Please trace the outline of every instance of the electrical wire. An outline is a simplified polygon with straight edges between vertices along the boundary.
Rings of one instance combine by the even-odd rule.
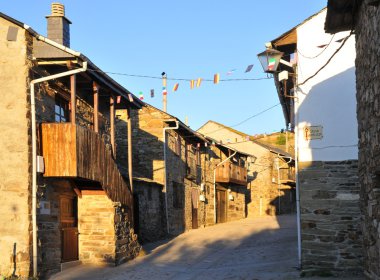
[[[350,34],[346,37],[340,46],[331,56],[324,65],[320,68],[313,74],[306,79],[301,83],[300,83],[296,86],[300,86],[304,84],[308,81],[314,77],[329,64],[335,55],[340,51],[351,36],[353,34],[353,30],[351,30]]]
[[[335,36],[335,34],[334,33],[332,37],[331,38],[331,39],[328,44],[324,47],[322,51],[316,55],[312,57],[303,55],[298,48],[297,48],[296,52],[297,50],[297,54],[298,54],[305,58],[310,59],[314,59],[318,57],[322,54],[323,54],[325,50],[329,47],[333,40]]]
[[[260,112],[249,117],[238,123],[234,125],[229,126],[230,128],[238,126],[264,113],[280,105],[282,103],[277,103],[277,104],[270,107]],[[223,128],[217,129],[213,131],[209,132],[207,132],[207,134],[211,134],[218,131],[225,129],[224,126]]]

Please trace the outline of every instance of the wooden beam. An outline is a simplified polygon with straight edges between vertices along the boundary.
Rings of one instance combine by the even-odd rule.
[[[111,95],[110,98],[110,128],[111,140],[112,152],[115,158],[115,130],[114,126],[115,116],[115,99],[113,95]]]
[[[105,191],[103,190],[83,190],[81,191],[82,195],[106,195]]]
[[[74,124],[76,123],[76,75],[71,75],[70,78],[70,83],[71,101],[71,123]]]
[[[132,194],[133,194],[133,168],[132,163],[133,165],[132,158],[132,130],[131,113],[131,109],[129,104],[128,103],[127,112],[127,128],[128,154],[128,173],[130,186]]]
[[[94,101],[93,99],[94,107],[93,119],[94,125],[94,131],[98,133],[99,131],[99,115],[98,110],[99,106],[98,102],[99,96],[99,86],[95,83],[97,82],[93,82],[93,95]]]

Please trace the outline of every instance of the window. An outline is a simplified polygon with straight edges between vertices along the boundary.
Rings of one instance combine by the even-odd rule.
[[[200,148],[196,148],[195,153],[196,161],[196,165],[199,165],[197,166],[201,165],[201,157]]]
[[[55,100],[55,122],[68,122],[69,120],[69,104],[67,100],[58,95],[56,95]]]
[[[173,193],[173,208],[179,209],[183,209],[184,199],[184,185],[173,181],[172,183]]]
[[[175,139],[175,144],[174,151],[177,155],[181,156],[181,139],[179,135],[177,135]]]

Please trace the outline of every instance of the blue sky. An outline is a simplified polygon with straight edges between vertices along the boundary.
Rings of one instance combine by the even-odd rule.
[[[220,73],[220,79],[259,78],[265,77],[256,55],[265,49],[264,44],[287,31],[326,6],[326,0],[314,0],[260,1],[244,0],[226,1],[222,0],[162,1],[131,1],[68,0],[59,2],[65,5],[66,17],[72,21],[71,30],[71,48],[83,53],[104,71],[119,73],[153,76],[160,76],[164,70],[169,78],[202,79],[213,79],[214,73]],[[249,134],[270,133],[284,128],[284,122],[281,106],[276,107],[239,125],[235,125],[262,111],[279,103],[272,79],[256,81],[237,81],[221,82],[215,86],[212,82],[202,82],[201,87],[190,90],[189,82],[180,82],[178,92],[172,92],[174,81],[168,81],[168,112],[184,121],[187,115],[191,128],[197,129],[208,120],[213,120],[235,128]],[[45,16],[50,14],[50,4],[55,1],[39,0],[13,0],[0,2],[0,11],[30,26],[42,35],[46,35],[46,21]],[[160,80],[116,75],[110,75],[119,83],[138,96],[140,91],[144,93],[144,101],[162,110],[162,85]],[[243,73],[249,64],[255,64],[251,73]],[[155,89],[155,98],[150,98],[150,89]],[[225,74],[232,69],[237,69],[231,76]]]

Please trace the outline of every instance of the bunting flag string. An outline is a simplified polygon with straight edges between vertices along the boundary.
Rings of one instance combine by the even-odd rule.
[[[194,89],[194,87],[200,88],[203,81],[209,82],[213,82],[214,84],[218,84],[222,81],[232,81],[259,80],[270,79],[270,77],[256,78],[247,78],[225,79],[220,79],[220,73],[215,73],[212,79],[205,79],[201,78],[193,79],[189,79],[167,78],[165,71],[160,75],[163,75],[162,80],[162,95],[168,95],[167,86],[167,80],[178,81],[189,81],[190,85],[190,89]],[[119,73],[105,72],[111,74],[117,74],[135,77],[149,78],[156,79],[160,78],[152,76],[134,75],[123,74]],[[254,64],[249,64],[245,69],[244,73],[248,73],[252,71]],[[172,92],[177,92],[179,87],[179,83],[175,83],[172,88]],[[268,69],[273,69],[275,61],[269,60]],[[230,76],[238,70],[235,68],[230,70],[225,75]],[[152,99],[155,96],[154,89],[150,89],[150,95]],[[141,91],[138,97],[142,100],[145,99]],[[296,54],[292,58],[292,60],[297,60]]]

